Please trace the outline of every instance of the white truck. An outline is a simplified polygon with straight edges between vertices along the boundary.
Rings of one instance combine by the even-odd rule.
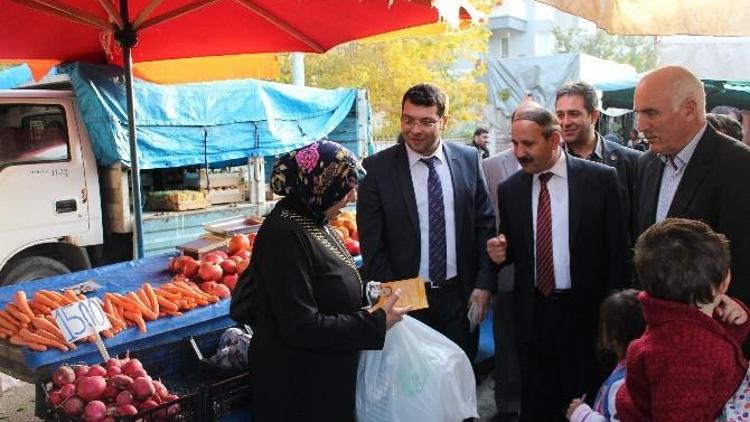
[[[100,264],[126,260],[132,258],[132,221],[127,170],[119,166],[99,167],[73,91],[69,87],[61,89],[30,89],[0,90],[0,196],[4,205],[0,208],[0,286],[89,268]],[[145,254],[169,250],[179,243],[194,239],[202,233],[202,223],[232,216],[263,213],[268,207],[248,202],[240,202],[206,209],[182,212],[143,213]],[[369,118],[364,116],[362,103],[367,101],[363,90],[352,108],[350,115],[340,126],[347,126],[350,139],[363,132],[358,127],[353,135],[351,128],[369,124]]]

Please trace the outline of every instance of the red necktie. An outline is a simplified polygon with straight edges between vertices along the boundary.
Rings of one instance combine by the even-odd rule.
[[[547,172],[539,175],[540,188],[537,209],[536,242],[536,286],[543,295],[547,296],[554,290],[555,284],[552,238],[551,204],[547,184],[553,173]]]

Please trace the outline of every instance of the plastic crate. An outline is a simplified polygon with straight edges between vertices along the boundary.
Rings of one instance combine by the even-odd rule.
[[[205,404],[204,391],[197,391],[199,392],[183,395],[176,400],[162,404],[154,408],[144,411],[132,416],[124,416],[114,417],[115,421],[122,422],[128,422],[139,421],[143,422],[170,421],[201,422],[205,420]],[[56,409],[49,404],[47,393],[52,389],[52,382],[44,382],[41,387],[45,393],[45,403],[44,407],[45,411],[43,415],[37,415],[47,421],[70,422],[80,422],[84,420],[79,417],[71,417],[62,413],[62,409]]]
[[[251,377],[251,373],[245,372],[245,373],[223,380],[212,385],[207,388],[205,396],[205,412],[206,420],[214,421],[219,420],[233,413],[249,408],[252,396]]]

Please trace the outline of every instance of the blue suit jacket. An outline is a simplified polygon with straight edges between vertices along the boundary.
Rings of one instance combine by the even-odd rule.
[[[418,213],[405,144],[400,143],[365,159],[363,164],[368,173],[359,186],[357,205],[357,221],[364,264],[364,275],[368,280],[384,281],[418,277],[420,262],[420,234]],[[496,269],[486,253],[486,242],[494,233],[495,218],[476,150],[465,145],[444,142],[444,150],[453,185],[458,276],[468,297],[473,287],[496,291]]]

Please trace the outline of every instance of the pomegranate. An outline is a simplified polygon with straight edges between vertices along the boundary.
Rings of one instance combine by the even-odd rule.
[[[219,253],[215,252],[212,252],[205,255],[201,258],[201,263],[211,263],[220,264],[224,259]]]
[[[203,262],[200,266],[198,273],[201,278],[205,281],[216,281],[220,280],[223,274],[222,268],[218,264],[210,262]]]
[[[250,242],[247,236],[243,234],[236,234],[229,240],[228,245],[228,251],[231,255],[241,250],[248,250],[250,247]]]
[[[223,275],[228,275],[235,274],[237,270],[237,262],[232,259],[228,259],[221,262],[220,265],[223,271]]]

